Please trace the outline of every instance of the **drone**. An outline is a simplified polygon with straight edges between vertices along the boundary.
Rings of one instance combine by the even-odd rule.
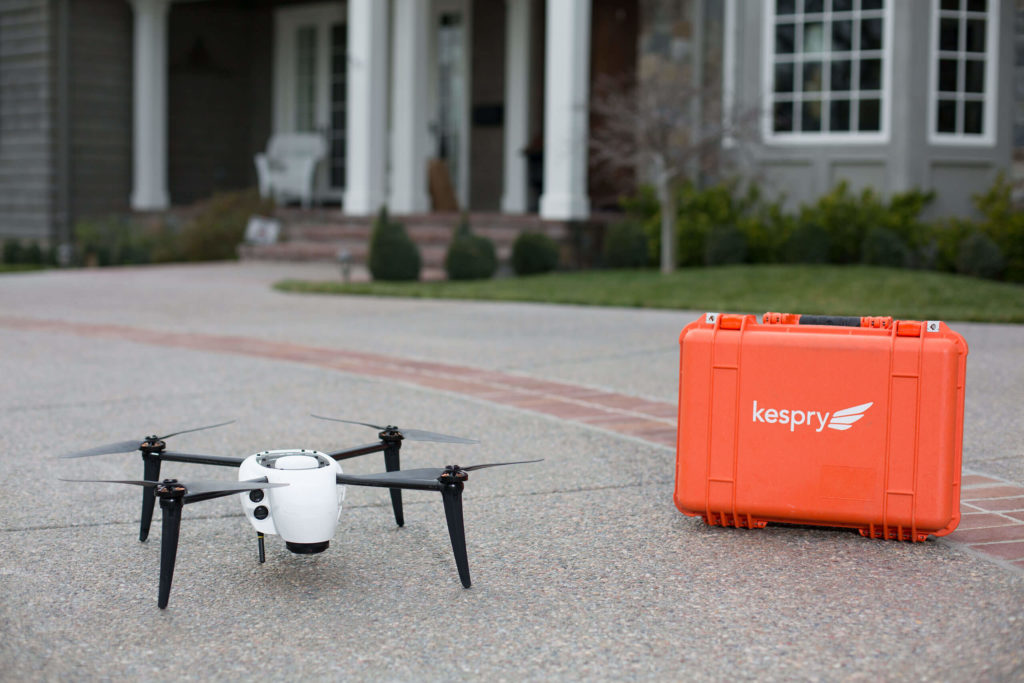
[[[458,444],[478,444],[477,440],[419,430],[313,415],[317,419],[360,425],[378,430],[377,442],[332,452],[300,449],[262,451],[243,458],[185,453],[167,450],[166,440],[174,436],[225,426],[233,421],[178,431],[162,436],[151,435],[139,440],[122,441],[59,456],[66,459],[140,451],[143,463],[143,480],[99,480],[61,479],[72,482],[125,484],[143,487],[139,541],[147,540],[157,500],[161,507],[162,521],[158,606],[163,610],[168,604],[176,558],[182,511],[184,505],[239,494],[244,514],[257,533],[259,563],[265,563],[265,535],[280,535],[289,551],[296,554],[316,554],[327,550],[340,517],[346,485],[388,488],[396,525],[404,526],[402,489],[440,491],[459,579],[465,589],[471,586],[463,516],[462,493],[470,471],[492,467],[540,462],[535,460],[400,470],[400,451],[403,440]],[[239,481],[188,481],[170,478],[159,480],[163,462],[178,462],[237,468]],[[345,475],[339,461],[378,452],[383,452],[386,472],[366,475]]]

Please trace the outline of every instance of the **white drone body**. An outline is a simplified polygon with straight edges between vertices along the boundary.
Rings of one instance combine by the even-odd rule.
[[[345,493],[345,486],[337,483],[337,476],[343,473],[339,463],[324,453],[304,449],[266,451],[248,456],[239,466],[238,475],[240,482],[265,478],[269,483],[288,484],[284,486],[246,492],[239,495],[243,510],[247,518],[258,533],[280,535],[291,552],[302,554],[318,553],[326,550],[335,532]]]

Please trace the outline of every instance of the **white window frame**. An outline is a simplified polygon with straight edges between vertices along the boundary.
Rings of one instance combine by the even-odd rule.
[[[762,65],[762,87],[763,97],[762,136],[765,143],[775,145],[802,145],[845,144],[860,145],[889,143],[893,76],[893,3],[901,0],[884,0],[881,12],[883,24],[881,58],[882,87],[880,91],[880,130],[873,131],[814,132],[810,131],[776,132],[773,125],[775,97],[774,89],[775,45],[775,29],[777,13],[777,0],[772,0],[763,4]],[[822,95],[822,108],[825,113],[831,100],[830,92],[823,86]],[[854,21],[860,21],[860,0],[855,0]],[[822,51],[823,61],[826,65],[832,63],[828,60],[831,50]],[[859,50],[850,50],[851,61],[859,60]],[[803,12],[793,15],[798,20],[796,26],[803,26]],[[857,88],[851,87],[850,93],[860,93],[859,83]],[[801,100],[796,98],[794,102],[798,104]],[[826,35],[826,41],[832,39]]]
[[[964,50],[944,51],[939,50],[940,27],[942,15],[941,0],[932,0],[931,39],[929,54],[930,66],[930,79],[928,103],[928,139],[931,144],[961,146],[994,146],[996,142],[998,95],[999,20],[1001,15],[1001,0],[988,0],[984,17],[986,21],[986,49],[984,53],[985,65],[985,87],[980,99],[984,107],[981,134],[958,132],[939,132],[937,108],[940,97],[938,87],[939,69],[938,64],[941,54],[961,60],[967,54]],[[958,125],[963,126],[963,113],[964,91],[962,87],[956,91]],[[980,13],[970,13],[966,11],[966,0],[964,0],[963,9],[957,11],[960,21],[965,24],[967,18],[980,17]],[[947,11],[947,17],[953,12]],[[948,94],[942,99],[949,99]]]

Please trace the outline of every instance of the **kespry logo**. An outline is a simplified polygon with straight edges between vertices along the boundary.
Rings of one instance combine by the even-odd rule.
[[[843,431],[850,429],[854,424],[864,417],[867,410],[873,406],[873,401],[833,412],[816,410],[787,408],[783,409],[759,407],[758,401],[754,399],[752,421],[756,423],[788,425],[790,432],[794,432],[798,427],[804,426],[813,428],[815,432],[821,432],[827,427],[834,430]]]

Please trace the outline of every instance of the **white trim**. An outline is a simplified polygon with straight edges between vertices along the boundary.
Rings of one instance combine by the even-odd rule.
[[[776,63],[774,49],[777,0],[763,4],[762,21],[762,77],[761,81],[763,106],[762,121],[762,138],[766,145],[808,146],[831,144],[867,145],[888,143],[890,138],[893,70],[893,14],[892,3],[898,0],[883,0],[882,10],[856,10],[851,13],[854,21],[859,21],[865,12],[872,13],[879,12],[883,22],[882,46],[880,51],[882,76],[882,86],[878,93],[881,101],[879,131],[861,132],[818,132],[804,131],[788,133],[774,132],[773,125],[775,97],[773,88],[774,68]],[[831,97],[825,85],[830,77],[830,48],[822,51],[823,81],[821,96],[823,123],[827,118]],[[862,52],[859,45],[853,45],[850,51],[850,62],[857,63]],[[794,55],[799,55],[802,36],[798,30],[795,35]],[[862,92],[852,72],[850,93],[856,94]],[[854,108],[859,101],[860,97],[852,97],[851,102],[851,127],[854,119]],[[798,92],[793,98],[795,118],[801,99]],[[822,37],[827,46],[831,38],[828,34]],[[794,19],[803,19],[803,13],[795,13]],[[830,16],[831,11],[826,9],[822,16]],[[795,59],[794,64],[802,64],[803,60]],[[802,21],[797,21],[794,26],[803,26]],[[794,79],[798,70],[794,66]]]
[[[735,105],[736,61],[736,0],[725,0],[724,8],[723,27],[722,98],[722,122],[725,133],[722,139],[722,147],[727,148],[734,148],[737,141],[731,132],[733,124],[733,109]]]
[[[981,134],[950,133],[937,131],[937,105],[939,100],[938,81],[939,43],[939,28],[941,20],[940,0],[932,0],[931,38],[928,55],[930,65],[928,99],[928,140],[930,144],[963,147],[991,147],[996,145],[998,97],[999,27],[1001,12],[1001,0],[988,0],[987,9],[984,15],[986,23],[985,77],[985,87],[980,99],[985,109],[983,117]],[[957,123],[963,127],[963,89],[956,92],[957,110]],[[964,9],[956,11],[960,14],[959,20],[963,22],[969,15],[980,16],[980,12],[968,12]],[[966,52],[958,49],[956,53],[958,61]]]

